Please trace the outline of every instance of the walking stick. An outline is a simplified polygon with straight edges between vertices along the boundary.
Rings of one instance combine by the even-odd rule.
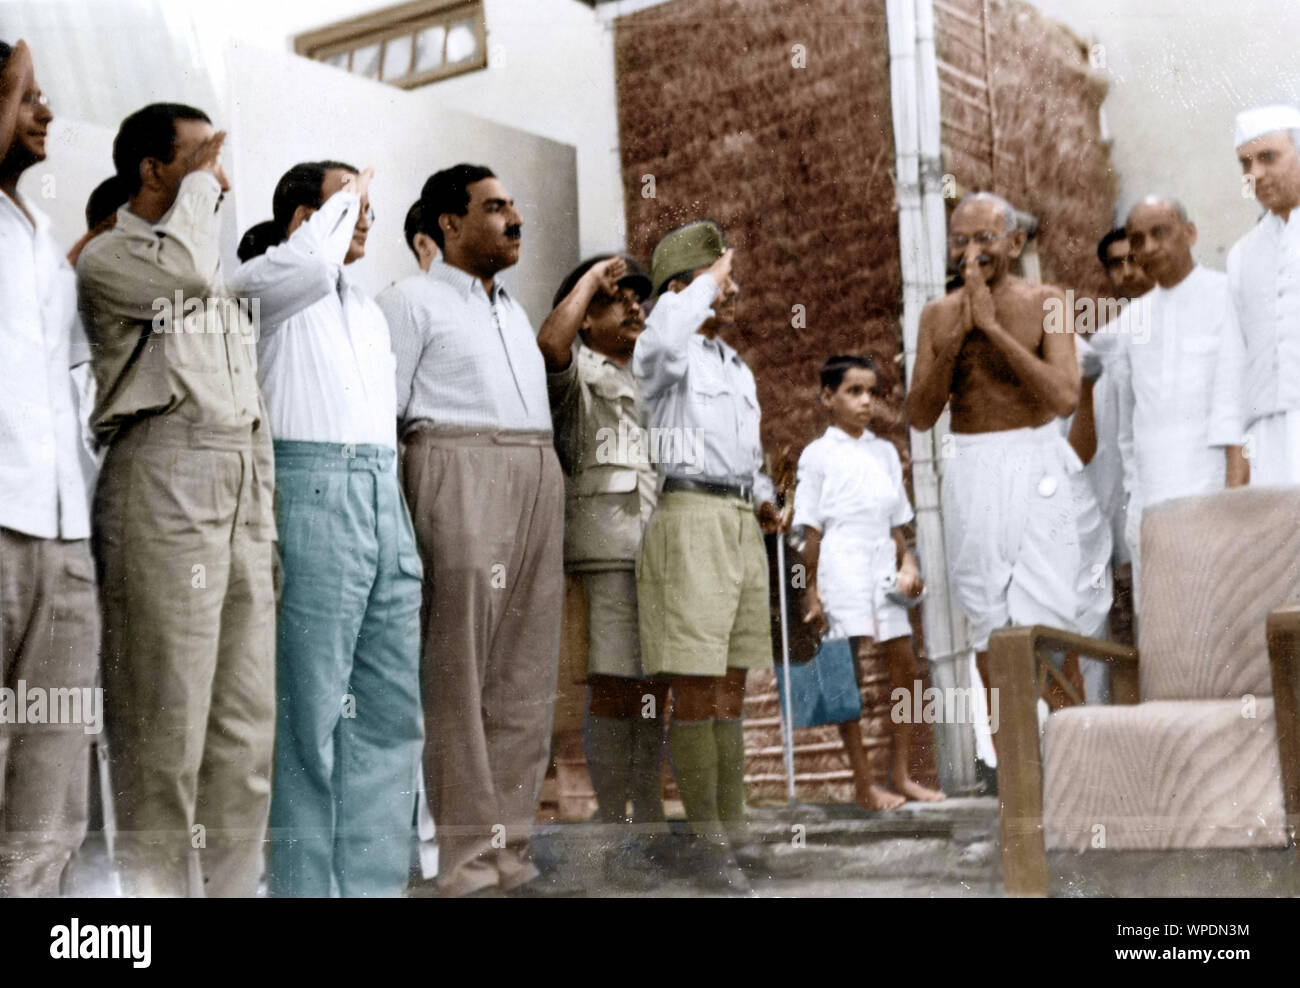
[[[795,780],[794,763],[789,633],[787,623],[786,571],[785,552],[785,533],[779,530],[776,534],[777,554],[777,564],[779,579],[779,615],[782,651],[784,705],[781,720],[788,803],[795,802]]]

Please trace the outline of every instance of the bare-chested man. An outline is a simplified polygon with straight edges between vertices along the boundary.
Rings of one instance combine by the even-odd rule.
[[[942,494],[950,586],[967,615],[981,675],[986,684],[988,635],[998,627],[1040,623],[1091,634],[1100,628],[1110,604],[1109,595],[1089,588],[1089,574],[1103,572],[1110,546],[1080,539],[1080,530],[1098,526],[1097,507],[1078,460],[1055,419],[1072,414],[1080,393],[1071,314],[1058,287],[1026,282],[1010,273],[1027,237],[1016,225],[1015,211],[1003,198],[978,192],[964,198],[952,216],[949,249],[960,268],[963,286],[926,306],[922,314],[917,359],[907,403],[911,427],[929,430],[950,403],[954,450],[944,461]]]

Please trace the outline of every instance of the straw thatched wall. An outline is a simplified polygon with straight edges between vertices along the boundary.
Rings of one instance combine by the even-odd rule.
[[[883,0],[678,0],[616,20],[615,50],[629,249],[647,262],[656,240],[673,227],[703,217],[716,219],[737,251],[736,271],[742,290],[739,324],[730,339],[756,373],[768,457],[789,465],[826,424],[816,400],[816,369],[831,352],[867,352],[882,367],[882,396],[873,430],[898,444],[906,471],[910,462],[902,413],[901,306],[887,38]],[[1078,38],[1021,4],[973,0],[937,0],[936,17],[942,71],[945,168],[965,188],[993,188],[1039,218],[1039,249],[1045,276],[1085,294],[1103,290],[1092,247],[1108,226],[1115,196],[1107,149],[1097,139],[1097,107],[1103,94]],[[754,673],[746,706],[751,799],[785,798],[772,675]],[[798,733],[797,766],[801,799],[851,799],[847,761],[833,728]],[[878,776],[887,767],[889,691],[886,671],[878,660],[863,685],[867,706],[863,732]],[[919,776],[935,782],[929,751],[914,758]]]

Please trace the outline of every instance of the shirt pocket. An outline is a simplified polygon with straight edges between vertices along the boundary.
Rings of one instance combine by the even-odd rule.
[[[220,369],[225,359],[225,335],[224,324],[218,313],[226,300],[215,299],[210,301],[186,299],[186,305],[193,301],[204,303],[205,308],[174,319],[161,332],[163,343],[169,366],[179,370],[212,373]],[[232,299],[229,304],[236,305]]]

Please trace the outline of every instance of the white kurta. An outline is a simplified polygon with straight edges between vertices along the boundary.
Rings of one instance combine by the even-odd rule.
[[[896,573],[896,549],[891,530],[910,521],[914,515],[904,487],[900,461],[894,445],[865,430],[857,440],[833,425],[823,435],[804,449],[799,461],[793,525],[816,527],[822,534],[817,576],[819,592],[830,626],[830,635],[835,638],[865,636],[884,642],[911,633],[906,608],[885,599],[886,584]]]
[[[1120,401],[1120,448],[1124,463],[1125,487],[1129,491],[1128,536],[1135,567],[1134,582],[1138,583],[1140,517],[1143,508],[1174,498],[1208,493],[1225,487],[1226,456],[1222,443],[1214,445],[1210,435],[1220,343],[1236,326],[1225,274],[1197,266],[1182,282],[1170,289],[1156,287],[1119,317],[1129,323],[1119,338],[1124,341],[1121,358],[1115,362]]]
[[[1227,260],[1227,280],[1235,318],[1232,330],[1222,342],[1215,388],[1215,407],[1211,430],[1212,441],[1225,446],[1245,442],[1251,465],[1251,484],[1300,484],[1300,218],[1294,210],[1286,223],[1270,211],[1232,247]]]

